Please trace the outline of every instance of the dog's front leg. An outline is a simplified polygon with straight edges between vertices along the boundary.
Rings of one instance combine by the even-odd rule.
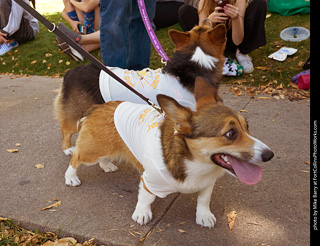
[[[196,219],[196,223],[202,226],[206,227],[213,228],[216,221],[215,215],[211,213],[210,208],[210,204],[211,196],[215,182],[213,184],[205,188],[199,192],[197,203]]]
[[[146,224],[150,221],[152,220],[152,216],[151,205],[154,201],[156,197],[156,196],[152,194],[144,188],[143,182],[141,181],[140,180],[139,188],[138,201],[134,212],[132,216],[132,219],[136,222],[141,225],[145,225]]]

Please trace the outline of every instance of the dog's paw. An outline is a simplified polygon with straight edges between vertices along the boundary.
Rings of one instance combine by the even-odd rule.
[[[196,223],[204,227],[206,227],[213,228],[216,222],[216,220],[215,215],[210,212],[206,212],[208,213],[197,213],[196,218]]]
[[[72,155],[75,148],[74,146],[73,146],[69,148],[62,151],[66,154],[64,155]]]
[[[118,170],[118,167],[113,164],[113,163],[105,161],[100,161],[102,162],[99,162],[100,167],[105,171],[103,172],[114,172]]]
[[[71,186],[79,186],[81,183],[80,178],[79,180],[78,176],[75,176],[71,177],[65,177],[65,181],[66,185]]]
[[[77,186],[81,184],[81,182],[76,173],[76,169],[74,169],[70,164],[65,174],[65,181],[66,185],[73,186]]]
[[[142,211],[141,211],[138,209],[136,209],[133,214],[132,217],[132,219],[136,222],[141,225],[145,225],[152,220],[152,213],[151,209],[146,209]]]

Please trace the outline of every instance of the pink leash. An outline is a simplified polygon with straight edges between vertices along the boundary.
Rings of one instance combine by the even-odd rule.
[[[162,58],[162,62],[165,63],[170,60],[164,51],[159,41],[154,32],[152,27],[148,16],[147,13],[145,5],[144,0],[138,0],[139,9],[144,23],[146,29],[148,33],[150,39],[155,49],[161,57]]]

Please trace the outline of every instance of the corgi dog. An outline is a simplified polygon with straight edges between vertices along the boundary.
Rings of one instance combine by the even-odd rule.
[[[190,193],[199,192],[196,211],[196,223],[202,226],[212,228],[217,220],[209,208],[212,191],[217,178],[221,177],[224,173],[228,173],[236,177],[243,183],[251,185],[258,183],[262,176],[262,169],[256,163],[270,161],[274,155],[270,148],[250,134],[246,120],[238,113],[217,101],[215,97],[216,89],[208,84],[203,78],[197,77],[195,84],[196,111],[181,105],[174,99],[165,95],[157,95],[159,104],[165,113],[165,117],[150,106],[128,102],[114,101],[94,106],[87,117],[81,121],[79,136],[68,168],[65,174],[65,181],[67,185],[76,186],[81,184],[76,172],[81,164],[90,165],[99,162],[101,168],[106,172],[117,171],[117,166],[113,163],[121,160],[131,164],[141,173],[141,179],[139,187],[138,202],[131,218],[141,225],[147,224],[152,218],[151,205],[157,196],[163,198],[172,193]]]
[[[195,109],[194,88],[195,78],[202,75],[208,83],[217,89],[222,76],[222,68],[224,63],[224,59],[223,55],[226,41],[226,26],[221,24],[213,28],[207,25],[197,26],[188,32],[182,32],[174,30],[169,30],[169,35],[175,46],[175,51],[170,62],[162,69],[158,69],[154,70],[147,68],[141,71],[132,71],[120,68],[110,68],[116,75],[143,95],[149,98],[152,102],[157,103],[156,98],[156,94],[164,94],[173,97],[180,103],[185,106]],[[55,114],[61,126],[62,138],[62,148],[66,155],[72,154],[73,148],[71,142],[71,137],[74,133],[78,132],[77,123],[80,118],[86,115],[87,110],[94,104],[101,104],[106,102],[119,100],[140,103],[145,103],[142,99],[130,91],[103,71],[101,71],[92,64],[80,66],[70,70],[66,73],[58,95],[55,100]],[[221,100],[216,91],[217,100]]]

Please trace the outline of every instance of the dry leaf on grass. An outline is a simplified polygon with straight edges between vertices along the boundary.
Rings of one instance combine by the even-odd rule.
[[[227,216],[228,224],[230,231],[232,231],[235,221],[235,219],[237,215],[236,211],[232,211],[228,213]]]
[[[57,207],[61,205],[62,204],[61,201],[59,201],[55,203],[41,209],[40,211],[47,210],[47,209],[51,209],[53,207]]]

